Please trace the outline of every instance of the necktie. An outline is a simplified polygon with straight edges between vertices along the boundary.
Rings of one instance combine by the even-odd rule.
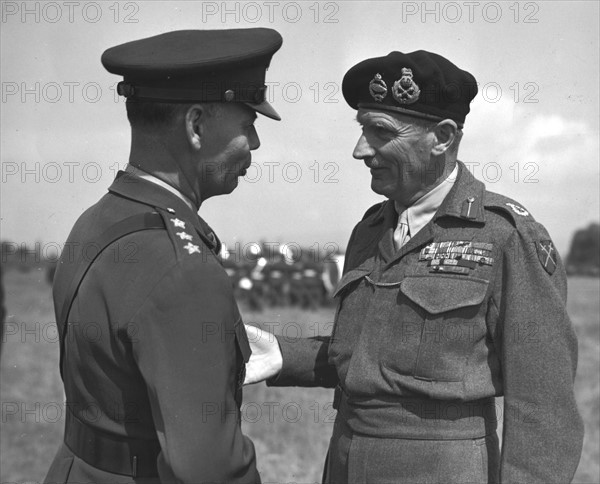
[[[400,215],[398,220],[398,224],[394,232],[393,236],[395,245],[397,250],[399,249],[410,240],[410,234],[407,215],[409,214],[405,209]]]

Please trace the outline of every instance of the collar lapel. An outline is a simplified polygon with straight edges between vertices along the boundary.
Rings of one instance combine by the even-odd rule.
[[[462,162],[458,161],[459,170],[457,179],[452,189],[434,216],[433,221],[445,216],[451,216],[477,223],[485,223],[484,199],[485,185],[473,176]]]
[[[386,263],[394,257],[396,250],[394,245],[393,234],[396,227],[398,214],[397,214],[393,202],[387,201],[377,215],[377,219],[381,225],[381,234],[378,245],[380,256]]]

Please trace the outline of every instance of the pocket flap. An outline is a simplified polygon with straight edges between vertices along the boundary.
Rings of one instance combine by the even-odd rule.
[[[457,278],[434,276],[412,276],[404,278],[400,286],[402,293],[415,303],[431,314],[437,314],[456,309],[481,304],[484,300],[489,282],[483,279],[473,278]]]

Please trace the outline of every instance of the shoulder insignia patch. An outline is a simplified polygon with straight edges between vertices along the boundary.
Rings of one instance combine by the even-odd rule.
[[[486,209],[501,213],[510,220],[515,227],[519,229],[524,229],[529,226],[533,221],[535,224],[535,220],[529,211],[515,201],[505,196],[493,192],[485,191],[485,201],[484,205]]]
[[[536,243],[536,247],[539,261],[547,272],[551,275],[553,274],[556,268],[557,264],[557,253],[555,249],[551,240],[541,240]]]
[[[510,207],[516,214],[523,216],[528,216],[529,212],[520,206],[513,203],[507,202],[506,205]]]

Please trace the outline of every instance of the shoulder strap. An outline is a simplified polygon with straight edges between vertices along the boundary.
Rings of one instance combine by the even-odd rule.
[[[132,233],[152,229],[164,229],[165,227],[163,220],[160,214],[156,212],[148,212],[150,213],[138,214],[129,217],[111,226],[99,236],[95,242],[99,249],[93,258],[84,258],[75,272],[68,286],[68,290],[62,306],[57,324],[64,324],[64,328],[60,340],[60,361],[59,366],[61,379],[63,374],[63,359],[65,347],[66,337],[68,330],[68,316],[79,288],[85,276],[92,264],[103,251],[110,245],[117,240]]]

